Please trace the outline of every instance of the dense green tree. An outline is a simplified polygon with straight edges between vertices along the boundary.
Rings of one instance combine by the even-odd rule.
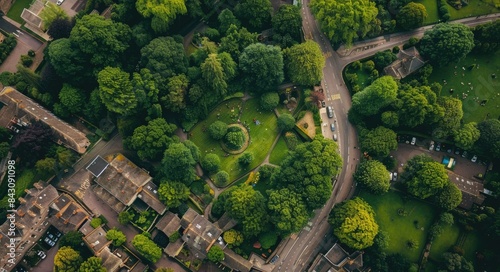
[[[155,1],[141,0],[137,0],[136,5],[137,11],[146,18],[151,18],[151,26],[154,31],[158,33],[165,33],[170,25],[178,15],[186,14],[187,10],[185,0],[159,0]]]
[[[55,173],[55,168],[56,160],[53,158],[44,158],[46,159],[38,160],[35,165],[36,169],[39,173]],[[11,147],[10,146],[8,143],[4,142],[0,144],[0,145],[7,144],[7,148]],[[1,159],[3,157],[1,156],[0,156]]]
[[[181,182],[188,184],[192,182],[196,176],[194,166],[196,163],[192,156],[190,149],[181,143],[172,143],[165,151],[163,160],[162,161],[162,170],[165,176],[169,180],[173,180]],[[180,168],[183,171],[179,171]]]
[[[170,208],[176,208],[180,206],[183,202],[187,200],[190,194],[189,188],[183,183],[179,182],[163,181],[160,185],[158,192],[159,198]]]
[[[10,149],[10,144],[7,142],[0,142],[0,160],[1,160],[6,157]],[[38,166],[36,166],[38,172],[39,171],[41,170],[38,170]],[[43,169],[45,169],[44,167]],[[37,163],[38,165],[38,162]]]
[[[411,88],[407,90],[403,90],[399,91],[398,98],[396,105],[397,110],[399,117],[399,121],[400,125],[405,127],[412,128],[418,125],[423,124],[426,119],[434,112],[434,108],[431,102],[421,89],[415,88]],[[435,99],[435,93],[434,96]]]
[[[438,130],[439,132],[436,138],[444,139],[451,135],[452,133],[460,128],[460,124],[463,116],[462,101],[452,97],[444,96],[438,99],[438,103],[444,110],[444,114],[442,118],[438,123],[438,128],[434,131]]]
[[[405,183],[409,193],[422,199],[425,199],[437,193],[449,182],[446,170],[442,164],[436,162],[426,155],[417,155],[408,161],[404,169],[405,171],[401,176],[401,180]]]
[[[325,59],[318,44],[312,40],[307,40],[306,42],[292,46],[284,51],[285,56],[285,60],[288,76],[293,83],[301,85],[314,85],[321,81],[323,75],[322,71],[325,64]]]
[[[203,169],[209,173],[214,173],[218,171],[220,167],[220,159],[218,155],[213,153],[208,153],[210,154],[206,154],[204,158],[201,161],[201,165]]]
[[[208,128],[208,131],[211,137],[216,140],[221,140],[226,134],[228,129],[228,125],[225,123],[221,121],[215,121],[215,122],[211,124]]]
[[[120,224],[124,225],[128,223],[132,220],[133,220],[134,216],[133,214],[127,211],[123,211],[118,214],[118,220],[120,223]]]
[[[402,8],[399,12],[397,16],[397,20],[398,26],[405,30],[416,28],[422,26],[424,20],[428,15],[425,6],[419,3],[410,2]]]
[[[442,208],[446,210],[451,210],[457,207],[461,203],[462,199],[462,193],[460,190],[453,182],[449,181],[441,190],[440,192],[435,195],[435,200],[438,205]]]
[[[83,109],[83,113],[85,117],[89,120],[96,122],[101,120],[102,117],[106,115],[106,108],[102,101],[100,97],[100,92],[97,88],[90,93],[90,97],[88,101]]]
[[[188,61],[186,55],[185,56],[183,45],[174,40],[172,37],[160,37],[155,39],[154,39],[147,45],[141,49],[141,65],[150,70],[153,75],[157,75],[164,79],[169,78],[174,75],[183,74],[187,73]]]
[[[291,114],[285,113],[286,114],[281,114],[278,118],[277,122],[278,128],[283,130],[288,131],[293,129],[295,125],[295,119]]]
[[[86,15],[77,21],[71,32],[70,38],[72,45],[76,46],[80,52],[85,53],[84,58],[89,61],[93,68],[95,75],[106,66],[115,66],[119,61],[125,51],[129,46],[129,42],[131,38],[131,32],[129,27],[125,24],[114,22],[97,14]]]
[[[157,245],[148,237],[143,234],[138,234],[133,238],[132,243],[135,249],[145,258],[153,263],[155,263],[161,258],[162,254],[162,249]]]
[[[283,58],[282,53],[279,47],[258,43],[256,44],[252,44],[245,48],[243,52],[240,56],[239,66],[244,75],[244,81],[247,86],[254,88],[254,92],[262,93],[272,89],[281,83],[284,79],[283,64]]]
[[[441,23],[426,31],[420,42],[420,51],[422,55],[428,58],[432,61],[442,66],[460,59],[466,56],[474,47],[474,36],[469,27],[463,24],[457,24]]]
[[[279,95],[277,92],[268,92],[263,94],[262,93],[260,100],[260,105],[263,110],[268,111],[275,109],[278,105],[280,100]]]
[[[273,41],[278,44],[284,48],[289,47],[293,45],[301,42],[301,38],[302,19],[299,7],[294,5],[285,4],[280,6],[278,10],[272,18],[273,36]]]
[[[168,94],[162,97],[161,96],[161,100],[167,109],[173,112],[179,112],[186,107],[186,103],[185,99],[187,92],[189,82],[187,77],[183,74],[181,74],[168,78],[167,88]]]
[[[473,122],[472,122],[465,124],[460,128],[454,132],[454,140],[456,145],[461,148],[467,150],[471,149],[480,136],[480,132],[478,128],[477,127],[477,123]]]
[[[276,244],[278,239],[278,235],[274,231],[270,231],[270,232],[261,233],[258,238],[258,240],[263,248],[265,249],[269,249],[270,248]]]
[[[214,178],[216,185],[221,186],[226,184],[229,180],[229,174],[225,171],[218,171]]]
[[[231,192],[224,205],[225,209],[231,217],[239,221],[243,226],[243,234],[246,236],[256,236],[262,231],[267,221],[267,213],[265,199],[261,193],[255,190],[249,185],[245,184],[238,186]]]
[[[114,246],[120,246],[126,242],[127,238],[123,232],[115,228],[108,230],[106,234],[106,239],[110,240]]]
[[[86,69],[86,60],[85,56],[81,54],[76,46],[73,46],[70,39],[65,38],[61,38],[50,43],[48,47],[48,57],[58,76],[66,80],[73,82],[80,82],[83,78],[87,78],[91,73],[87,67]]]
[[[330,40],[336,43],[344,43],[348,46],[351,46],[354,39],[363,38],[372,28],[372,21],[376,18],[378,11],[374,2],[367,0],[357,0],[353,1],[339,0],[332,1],[326,0],[312,0],[310,4],[311,9],[317,20],[318,20],[322,30]]]
[[[389,128],[397,128],[399,125],[399,117],[397,113],[393,111],[386,111],[381,114],[381,120],[383,125]]]
[[[82,93],[82,91],[75,88],[68,84],[63,84],[63,87],[59,93],[59,99],[62,107],[66,113],[71,114],[75,114],[81,112],[82,108],[84,105],[85,96]]]
[[[476,48],[483,52],[494,52],[500,45],[500,20],[496,20],[489,23],[479,25],[475,27],[473,31],[474,35],[475,44]]]
[[[116,113],[126,115],[137,106],[137,99],[133,90],[131,82],[129,78],[129,74],[121,70],[120,68],[107,67],[99,73],[98,78],[99,88],[101,100],[108,110]]]
[[[397,59],[397,56],[390,50],[386,50],[384,51],[380,51],[376,53],[373,57],[373,60],[375,64],[375,68],[381,71],[383,69],[387,66],[389,65]]]
[[[63,246],[57,252],[54,259],[54,272],[71,272],[78,271],[79,266],[82,262],[82,258],[80,257],[80,253],[76,251],[71,247]]]
[[[218,16],[219,28],[218,28],[220,33],[224,36],[231,25],[233,25],[239,28],[241,25],[240,21],[235,17],[231,10],[226,8],[227,9],[222,10],[220,14]]]
[[[500,158],[500,121],[496,119],[487,119],[477,124],[480,132],[480,136],[476,143],[476,145],[480,152],[485,156],[489,158]]]
[[[384,157],[389,155],[390,151],[397,150],[397,135],[393,130],[380,126],[372,130],[367,131],[361,138],[360,144],[362,151],[366,151],[370,156]]]
[[[235,13],[243,22],[248,24],[251,28],[259,30],[269,25],[271,18],[272,8],[270,0],[242,0],[238,2],[235,8]]]
[[[223,235],[224,241],[229,245],[234,246],[238,246],[243,242],[244,238],[242,234],[238,231],[233,229],[231,229],[223,233]]]
[[[81,232],[77,231],[69,231],[59,239],[59,247],[67,247],[76,248],[80,246],[83,241],[83,236]]]
[[[148,122],[148,124],[136,128],[130,140],[131,147],[136,150],[140,159],[145,160],[159,160],[163,154],[164,150],[168,148],[170,144],[179,142],[178,136],[174,136],[174,131],[178,128],[173,124],[168,124],[164,118],[158,118]]]
[[[398,87],[397,84],[393,78],[389,76],[385,76],[377,79],[369,86],[364,89],[360,92],[355,93],[352,98],[352,110],[364,116],[370,116],[376,114],[383,108],[387,106],[391,103],[396,100]]]
[[[354,249],[359,250],[372,246],[379,229],[374,217],[375,215],[371,206],[366,202],[360,198],[356,197],[356,198],[335,205],[330,214],[328,221],[332,225],[335,236],[338,237],[341,242]]]
[[[245,142],[245,136],[241,129],[238,128],[234,130],[229,129],[227,133],[224,137],[224,142],[228,148],[232,149],[233,150],[237,150],[241,148]]]
[[[244,152],[238,159],[238,163],[243,166],[247,166],[251,164],[254,159],[254,157],[252,153],[248,152]]]
[[[257,43],[257,33],[249,32],[246,28],[237,26],[232,24],[226,32],[226,36],[222,38],[220,43],[219,52],[226,52],[230,54],[233,59],[238,59],[241,53],[248,46],[252,44]]]
[[[390,184],[389,175],[387,170],[385,166],[380,162],[376,160],[366,160],[361,163],[355,173],[354,178],[355,180],[364,186],[370,191],[376,194],[381,194],[385,193],[389,190]]]
[[[63,9],[59,6],[51,2],[47,2],[47,3],[40,13],[39,16],[42,20],[44,30],[51,28],[53,22],[58,19],[67,20],[69,19],[69,17]]]
[[[411,262],[406,257],[399,253],[394,254],[388,255],[386,259],[389,271],[394,272],[409,272],[410,266],[411,266]]]
[[[210,54],[206,60],[201,64],[201,72],[204,83],[216,93],[218,98],[222,98],[226,95],[227,91],[227,84],[226,79],[222,65],[220,60],[217,56],[217,54]]]
[[[53,20],[48,29],[47,34],[49,34],[52,39],[55,40],[63,38],[69,38],[73,26],[71,22],[67,19],[60,18]]]
[[[198,147],[195,143],[189,140],[185,140],[182,142],[191,152],[191,154],[195,162],[199,162],[201,158],[201,153]]]
[[[300,231],[308,222],[309,216],[306,206],[303,201],[300,194],[298,194],[286,188],[283,188],[278,190],[271,190],[269,194],[268,207],[270,212],[271,222],[275,225],[277,230],[281,235],[286,236],[292,233]]]
[[[217,263],[223,261],[225,257],[225,255],[222,249],[217,245],[213,245],[209,250],[207,256],[209,260],[215,263]]]
[[[272,178],[273,183],[279,188],[288,188],[300,194],[309,211],[322,207],[329,198],[332,192],[332,185],[331,178],[339,173],[343,161],[337,151],[338,147],[334,141],[327,139],[316,138],[311,142],[301,144],[296,147],[294,151],[289,152],[284,160],[282,161],[281,166],[274,174]]]
[[[465,259],[466,258],[456,253],[446,252],[443,254],[444,264],[444,268],[448,270],[448,271],[459,272],[473,272],[474,270],[473,264]]]
[[[144,68],[137,72],[133,73],[131,82],[138,101],[138,107],[142,108],[147,110],[149,119],[161,117],[161,115],[157,116],[152,116],[149,109],[159,102],[159,90],[158,86],[155,81],[153,76],[149,70]]]
[[[105,267],[103,265],[102,260],[100,257],[96,257],[94,256],[89,258],[84,262],[82,263],[78,271],[79,272],[105,272],[107,271]]]

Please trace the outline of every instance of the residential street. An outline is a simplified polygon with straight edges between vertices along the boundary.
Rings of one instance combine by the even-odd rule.
[[[347,113],[351,105],[351,97],[342,77],[342,71],[347,64],[404,43],[411,37],[421,37],[426,30],[433,26],[428,26],[407,32],[388,35],[356,43],[349,50],[342,47],[338,50],[334,51],[328,40],[321,32],[308,6],[309,0],[304,0],[302,6],[303,28],[306,39],[312,39],[318,43],[326,59],[326,64],[323,70],[323,79],[321,83],[327,98],[326,105],[333,107],[336,121],[336,130],[340,152],[344,162],[343,167],[333,191],[332,196],[323,209],[318,210],[310,223],[311,227],[304,228],[301,232],[285,241],[286,245],[277,253],[280,257],[272,271],[303,271],[316,255],[324,246],[329,238],[327,233],[331,233],[327,217],[334,204],[351,197],[355,189],[352,176],[357,166],[360,154],[358,148],[357,135],[354,128],[347,119]],[[485,16],[462,19],[454,22],[459,22],[471,26],[488,22],[500,17],[500,13]],[[322,130],[325,137],[332,138],[328,126]],[[326,114],[321,114],[323,123],[330,123],[331,119],[327,118]]]

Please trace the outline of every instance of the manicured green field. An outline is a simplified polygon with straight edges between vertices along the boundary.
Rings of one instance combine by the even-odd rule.
[[[500,8],[495,8],[493,1],[485,2],[478,0],[470,0],[468,5],[458,10],[447,4],[447,8],[450,13],[450,20],[454,20],[469,17],[495,13],[500,12]]]
[[[242,99],[231,99],[231,100],[221,103],[207,118],[196,125],[189,133],[190,138],[200,149],[202,156],[209,153],[214,153],[220,156],[221,162],[221,170],[227,171],[230,176],[230,182],[243,175],[263,162],[273,143],[278,134],[277,123],[277,119],[273,112],[260,112],[258,99],[251,99],[243,103]],[[214,122],[218,120],[223,121],[229,124],[236,123],[240,116],[240,122],[249,124],[250,129],[249,133],[250,137],[250,143],[245,152],[249,152],[253,154],[254,158],[253,162],[246,168],[242,168],[237,161],[241,154],[235,155],[227,155],[222,149],[219,141],[216,141],[210,138],[208,131],[203,131],[207,128]],[[253,122],[254,119],[260,122],[259,126]]]
[[[448,226],[443,228],[443,233],[437,238],[436,238],[432,244],[430,255],[431,259],[438,261],[442,260],[442,254],[450,250],[450,248],[454,246],[460,233],[460,228],[456,225]]]
[[[441,95],[452,96],[462,100],[464,113],[463,122],[479,122],[487,118],[498,118],[500,114],[500,62],[496,61],[500,58],[500,50],[495,53],[487,54],[482,54],[472,53],[455,64],[451,64],[443,67],[434,67],[433,72],[429,78],[429,83],[438,82],[444,86]],[[481,107],[480,102],[487,99],[486,105]],[[476,67],[471,70],[467,67],[476,63]],[[497,77],[495,80],[491,75],[495,73]],[[463,94],[467,94],[467,98],[463,99]],[[445,79],[448,84],[443,84]],[[450,94],[450,89],[455,90]],[[463,71],[462,67],[466,68]]]
[[[421,253],[425,245],[428,230],[434,219],[436,214],[435,208],[430,205],[412,198],[404,199],[402,194],[395,191],[390,191],[382,196],[369,194],[368,192],[362,191],[359,196],[367,201],[373,208],[376,214],[376,220],[381,230],[386,231],[389,235],[389,245],[387,251],[388,254],[392,254],[399,253],[406,257],[412,262],[418,262]],[[407,241],[411,239],[417,241],[418,247],[414,249],[407,248]],[[399,209],[403,209],[407,214],[407,216],[397,214]]]
[[[276,165],[279,165],[284,158],[285,158],[288,153],[288,148],[284,139],[284,136],[281,136],[270,155],[269,162]]]
[[[428,15],[424,20],[424,25],[427,25],[435,23],[439,21],[438,9],[436,0],[419,0],[414,2],[422,4],[425,6]]]
[[[34,1],[32,0],[15,0],[13,5],[11,7],[7,14],[7,18],[8,17],[19,23],[23,24],[24,22],[24,20],[20,17],[24,8],[29,8],[30,4]]]
[[[475,257],[476,253],[480,248],[481,238],[478,232],[477,231],[473,231],[473,232],[468,233],[465,241],[463,245],[463,248],[465,252],[464,257],[469,261],[475,261]]]

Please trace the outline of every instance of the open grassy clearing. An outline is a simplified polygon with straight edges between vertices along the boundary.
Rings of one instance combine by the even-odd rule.
[[[281,136],[275,146],[270,155],[269,162],[276,165],[279,165],[284,158],[285,158],[288,153],[288,148],[284,139],[284,136]]]
[[[386,231],[389,235],[389,245],[387,250],[387,254],[399,253],[406,257],[412,262],[418,262],[421,253],[425,245],[428,230],[434,220],[436,213],[435,209],[430,205],[412,198],[406,197],[395,191],[390,191],[382,196],[377,195],[373,195],[363,190],[359,196],[367,201],[373,208],[376,214],[376,220],[380,227],[380,230]],[[407,248],[407,241],[411,239],[418,243],[418,247],[414,249]],[[398,215],[398,209],[403,209],[407,214],[407,216]]]
[[[447,4],[447,8],[450,13],[450,20],[455,20],[468,17],[478,16],[482,15],[495,13],[500,12],[500,8],[495,8],[493,1],[470,0],[468,5],[463,7],[458,10]]]
[[[449,251],[455,244],[460,233],[460,229],[456,224],[451,226],[447,226],[443,228],[443,233],[439,237],[435,239],[432,245],[430,253],[430,258],[437,261],[441,261],[443,253]]]
[[[278,134],[277,123],[277,119],[273,112],[269,112],[259,111],[259,100],[254,98],[244,102],[240,99],[231,99],[220,104],[215,110],[211,112],[207,118],[196,125],[190,132],[190,140],[194,142],[200,149],[203,156],[209,153],[215,153],[221,158],[221,169],[229,173],[231,182],[243,175],[263,162],[273,143]],[[228,123],[228,124],[237,123],[239,116],[241,123],[246,122],[249,126],[250,143],[245,152],[249,152],[253,154],[254,158],[253,162],[246,168],[242,168],[238,163],[238,158],[242,155],[228,155],[221,149],[220,141],[216,141],[211,138],[206,130],[212,123],[218,120]],[[259,121],[260,125],[256,125],[253,121],[254,119]]]
[[[29,8],[30,4],[34,1],[32,0],[15,0],[13,5],[11,7],[7,14],[7,18],[8,17],[19,23],[23,24],[25,22],[24,21],[21,17],[22,12],[24,8]]]
[[[419,0],[414,2],[424,5],[427,11],[428,15],[424,20],[424,25],[427,25],[435,23],[439,21],[438,9],[436,0]]]
[[[429,83],[438,82],[444,86],[441,95],[452,96],[462,100],[464,113],[463,122],[479,122],[487,118],[498,118],[500,114],[500,62],[496,61],[500,58],[500,50],[495,53],[485,54],[472,53],[463,59],[454,64],[452,64],[442,67],[434,67],[433,72],[429,78]],[[481,107],[480,102],[487,99],[486,105]],[[497,76],[496,80],[491,76],[494,72]],[[477,64],[473,69],[468,68],[473,64]],[[467,94],[467,98],[463,99],[463,94]],[[445,79],[448,84],[443,84]],[[450,94],[450,89],[455,90]]]
[[[467,234],[466,239],[463,245],[463,248],[465,252],[464,257],[469,261],[475,261],[476,252],[480,249],[481,238],[479,233],[476,231],[474,231]]]

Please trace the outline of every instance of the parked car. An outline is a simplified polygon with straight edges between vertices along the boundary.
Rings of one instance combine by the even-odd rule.
[[[326,102],[325,101],[321,101],[322,108],[323,107],[327,106],[326,105]]]
[[[438,151],[442,150],[441,149],[441,143],[437,143],[435,150]]]
[[[416,137],[412,137],[411,144],[411,145],[415,145],[416,143]]]
[[[431,141],[430,144],[429,150],[432,151],[434,150],[434,141]]]
[[[63,0],[58,0],[57,2],[57,6],[58,4],[59,6],[65,1]]]
[[[471,160],[472,162],[476,162],[478,158],[477,159],[477,155],[474,155]]]
[[[465,151],[462,153],[462,157],[465,158],[467,157],[467,151]]]
[[[279,255],[275,255],[271,260],[270,263],[274,263],[279,259]]]
[[[330,125],[330,127],[332,132],[335,131],[335,126],[332,122]]]
[[[333,136],[333,140],[336,141],[337,141],[337,136],[335,133]]]
[[[42,259],[45,259],[47,256],[46,255],[43,251],[39,251],[37,255]]]
[[[333,118],[333,108],[330,106],[329,106],[325,109],[327,109],[327,114],[329,118]]]
[[[392,181],[397,181],[397,179],[398,173],[396,172],[394,172],[392,177]]]
[[[462,152],[460,148],[456,147],[458,148],[455,148],[455,154],[458,155]]]

